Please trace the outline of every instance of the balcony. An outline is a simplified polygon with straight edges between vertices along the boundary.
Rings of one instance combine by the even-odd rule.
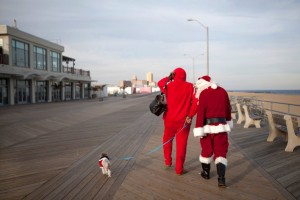
[[[9,55],[7,54],[0,54],[0,64],[3,64],[8,65],[9,63]]]
[[[77,69],[73,67],[65,66],[63,64],[63,72],[65,73],[77,75],[86,76],[90,77],[90,71],[86,71],[81,69]]]
[[[63,65],[63,72],[69,74],[84,76],[86,76],[90,77],[90,71],[86,71],[81,69],[78,69],[74,68],[75,64],[75,59],[70,57],[64,56],[62,58],[63,63],[62,67]],[[68,66],[68,65],[71,61],[72,62],[72,66]],[[64,65],[65,64],[67,65]]]

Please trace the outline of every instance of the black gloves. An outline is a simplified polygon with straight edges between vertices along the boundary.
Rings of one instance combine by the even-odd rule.
[[[169,80],[172,81],[174,79],[175,73],[176,72],[171,72],[169,76]]]

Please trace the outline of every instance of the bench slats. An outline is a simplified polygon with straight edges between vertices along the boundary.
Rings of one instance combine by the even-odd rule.
[[[293,152],[293,151],[296,146],[300,146],[300,133],[298,125],[298,122],[296,117],[292,117],[289,115],[285,115],[274,113],[270,112],[272,111],[267,111],[266,113],[268,117],[269,126],[270,130],[269,135],[267,141],[270,142],[274,141],[274,139],[280,136],[287,140],[287,145],[285,149],[285,151],[289,152]]]
[[[243,107],[245,114],[245,123],[244,128],[249,128],[250,125],[255,125],[256,128],[261,128],[260,123],[263,118],[259,116],[255,115],[251,113],[250,114],[247,106],[248,105],[243,105]]]
[[[258,116],[251,114],[250,113],[250,118],[252,118],[254,120],[262,120],[264,118],[259,116]]]
[[[286,120],[285,120],[283,115],[273,113],[273,115],[272,113],[274,123],[279,125],[287,127],[286,126]]]

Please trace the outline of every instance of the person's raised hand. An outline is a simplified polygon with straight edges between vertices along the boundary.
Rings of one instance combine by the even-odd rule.
[[[172,71],[169,76],[169,80],[173,80],[175,75],[175,72]]]

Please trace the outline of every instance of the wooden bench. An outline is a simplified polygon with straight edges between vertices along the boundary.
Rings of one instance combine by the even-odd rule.
[[[237,111],[233,106],[235,105],[231,105],[231,118],[233,119],[237,119],[236,116]]]
[[[237,113],[236,105],[237,101],[237,96],[230,96],[231,111],[231,118],[233,119],[237,119],[236,115]]]
[[[233,119],[237,119],[236,116],[237,111],[231,111],[231,118]]]
[[[267,117],[268,117],[269,129],[269,135],[267,139],[268,142],[273,142],[275,138],[280,137],[285,141],[287,141],[287,134],[286,122],[283,115],[275,114],[274,114],[270,111],[266,111]]]
[[[273,142],[275,138],[280,137],[282,137],[284,141],[287,141],[287,145],[285,149],[286,152],[293,152],[293,151],[296,146],[300,146],[300,131],[298,125],[297,118],[293,117],[289,115],[284,115],[272,113],[271,111],[266,111],[267,117],[268,115],[269,128],[270,130],[269,135],[267,139],[268,142]]]
[[[241,106],[238,102],[236,105],[238,114],[238,119],[237,124],[241,124],[244,120],[245,122],[245,115],[241,108]]]
[[[245,105],[243,105],[243,107],[245,115],[245,123],[244,128],[248,128],[252,125],[255,125],[256,128],[261,128],[260,123],[262,119],[262,117],[257,115],[255,115],[251,113],[249,113],[248,107]]]

